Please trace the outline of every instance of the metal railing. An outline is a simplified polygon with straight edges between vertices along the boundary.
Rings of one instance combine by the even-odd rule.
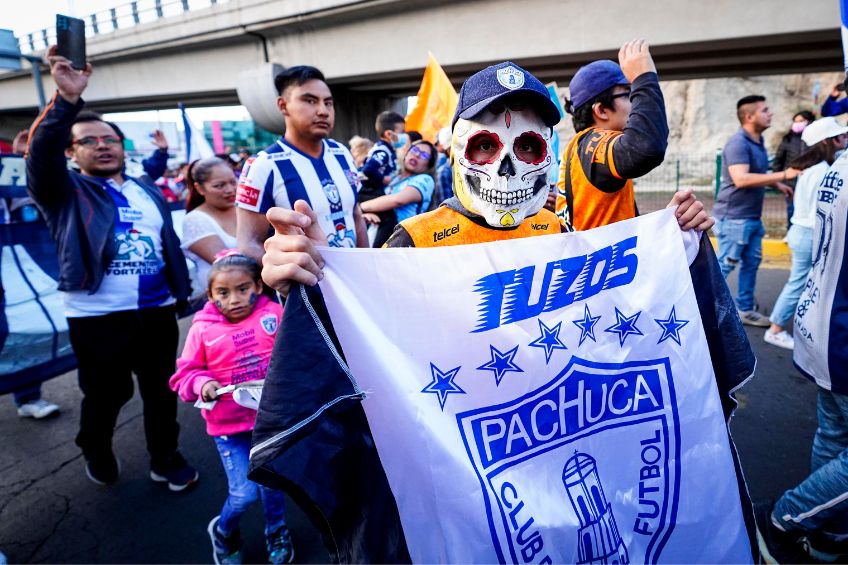
[[[711,213],[720,183],[722,163],[720,149],[712,152],[667,154],[664,163],[645,176],[635,180],[636,203],[640,213],[649,213],[666,207],[676,191],[692,187],[698,199],[703,202],[707,210]],[[762,219],[769,237],[783,238],[788,228],[787,207],[786,198],[779,192],[773,189],[767,189],[764,203]]]
[[[108,34],[123,29],[177,15],[193,10],[201,9],[225,3],[229,0],[137,0],[82,17],[86,25],[86,37],[93,37]],[[54,26],[32,32],[18,39],[22,53],[31,53],[43,50],[56,42],[56,30]]]

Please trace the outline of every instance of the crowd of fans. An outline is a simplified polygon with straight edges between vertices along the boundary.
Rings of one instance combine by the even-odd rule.
[[[56,239],[60,260],[59,290],[63,292],[83,397],[78,443],[86,459],[86,475],[101,486],[117,481],[122,469],[112,449],[112,433],[120,409],[132,395],[132,372],[137,375],[142,398],[151,478],[177,492],[193,485],[200,475],[179,453],[176,399],[199,403],[227,471],[229,490],[223,509],[207,526],[217,562],[240,563],[239,519],[251,502],[261,498],[265,507],[267,548],[271,563],[291,562],[293,551],[280,494],[246,481],[247,461],[254,413],[236,399],[264,376],[283,309],[262,282],[285,294],[293,281],[311,285],[321,279],[321,255],[300,240],[275,237],[295,235],[326,245],[345,247],[421,246],[416,222],[429,212],[462,214],[492,232],[488,209],[454,187],[455,122],[473,117],[461,113],[431,141],[405,129],[404,117],[388,109],[375,117],[374,141],[357,135],[345,146],[329,138],[334,122],[333,96],[318,68],[299,66],[284,70],[275,80],[287,132],[277,143],[253,155],[246,150],[167,167],[168,143],[160,131],[151,135],[157,148],[143,163],[145,175],[135,180],[124,173],[123,134],[118,126],[83,110],[82,97],[92,70],[77,71],[51,48],[48,58],[58,92],[38,122],[17,137],[14,150],[27,154],[29,198],[3,203],[6,221],[45,221]],[[795,341],[785,328],[795,311],[812,264],[817,188],[848,142],[848,129],[830,116],[848,111],[843,89],[835,89],[822,108],[820,120],[810,110],[798,111],[773,160],[769,160],[762,134],[772,123],[766,98],[754,94],[737,101],[739,128],[723,149],[721,183],[714,210],[719,265],[724,276],[739,268],[737,303],[741,323],[768,328],[763,338],[770,344],[792,350]],[[601,60],[581,68],[572,81],[567,106],[578,132],[561,155],[558,178],[545,179],[535,196],[544,202],[556,232],[590,229],[639,215],[633,182],[663,161],[668,135],[665,107],[653,62],[643,41],[623,46],[619,64]],[[787,196],[792,269],[769,319],[755,301],[756,276],[762,256],[762,210],[765,187],[775,187]],[[823,531],[827,521],[810,526],[804,516],[825,502],[826,492],[815,498],[807,487],[805,501],[779,502],[786,515],[769,514],[768,524],[786,535]],[[682,228],[708,229],[712,224],[690,191],[674,195]],[[43,418],[60,410],[33,388],[14,394],[20,416]],[[176,314],[193,301],[199,309],[175,373],[177,335]],[[464,156],[483,164],[500,141],[487,131],[466,146]],[[557,121],[540,102],[530,117],[521,117],[529,102],[508,106],[518,116],[543,128]],[[517,158],[531,163],[545,149],[529,138],[514,141]],[[172,225],[169,204],[184,201],[186,212],[179,235]],[[517,228],[522,218],[499,216],[500,227]],[[483,70],[466,82],[472,97],[475,81],[487,80]],[[515,175],[514,164],[504,162],[497,174]],[[85,220],[77,213],[84,200],[93,219]],[[191,281],[185,258],[195,264]],[[213,347],[222,338],[227,348]]]

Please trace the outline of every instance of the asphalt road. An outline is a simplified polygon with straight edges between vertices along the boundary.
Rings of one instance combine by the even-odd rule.
[[[182,493],[172,493],[148,480],[148,463],[143,437],[140,399],[136,396],[122,411],[115,437],[115,451],[124,467],[119,482],[111,487],[97,487],[85,477],[83,459],[73,441],[78,420],[80,397],[73,372],[44,383],[44,396],[62,405],[60,417],[38,422],[18,418],[10,396],[0,399],[0,436],[4,441],[0,454],[0,549],[11,562],[85,563],[211,563],[211,551],[206,532],[207,522],[218,513],[226,492],[226,480],[213,443],[195,409],[185,404],[180,406],[181,451],[200,470],[201,480],[195,489]],[[756,375],[739,393],[740,405],[731,425],[753,500],[775,498],[804,478],[808,472],[811,441],[815,428],[815,386],[801,377],[792,366],[790,352],[763,343],[763,329],[747,329],[759,362]],[[293,533],[297,563],[322,563],[328,559],[318,536],[294,503],[289,505],[288,520]],[[261,508],[257,505],[247,514],[242,524],[246,562],[265,562]],[[783,270],[760,270],[756,299],[769,311],[789,273]]]

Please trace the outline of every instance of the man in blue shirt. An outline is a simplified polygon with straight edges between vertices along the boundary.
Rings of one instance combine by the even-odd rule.
[[[837,116],[848,112],[848,98],[839,98],[845,94],[845,87],[843,83],[839,83],[833,87],[832,92],[824,102],[821,108],[821,116],[826,117]]]
[[[739,264],[739,279],[736,303],[743,324],[765,327],[770,325],[768,318],[755,311],[754,294],[757,270],[762,257],[762,241],[765,231],[761,219],[766,186],[774,186],[790,198],[793,190],[782,182],[798,177],[798,169],[790,168],[780,172],[768,173],[769,161],[762,134],[771,124],[772,114],[763,96],[749,95],[737,101],[737,114],[741,127],[728,141],[723,149],[721,184],[713,210],[718,234],[718,259],[725,279]]]

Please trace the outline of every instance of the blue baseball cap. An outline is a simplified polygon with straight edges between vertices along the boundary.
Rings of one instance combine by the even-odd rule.
[[[613,86],[630,84],[624,75],[619,65],[609,60],[598,60],[584,66],[579,69],[572,79],[569,85],[570,97],[572,106],[575,110]]]
[[[547,89],[536,77],[512,62],[507,61],[486,68],[470,76],[464,83],[460,91],[457,109],[452,121],[452,128],[459,119],[472,119],[492,103],[506,96],[518,93],[526,95],[531,101],[545,124],[550,127],[555,126],[561,119],[559,111],[551,99]]]

